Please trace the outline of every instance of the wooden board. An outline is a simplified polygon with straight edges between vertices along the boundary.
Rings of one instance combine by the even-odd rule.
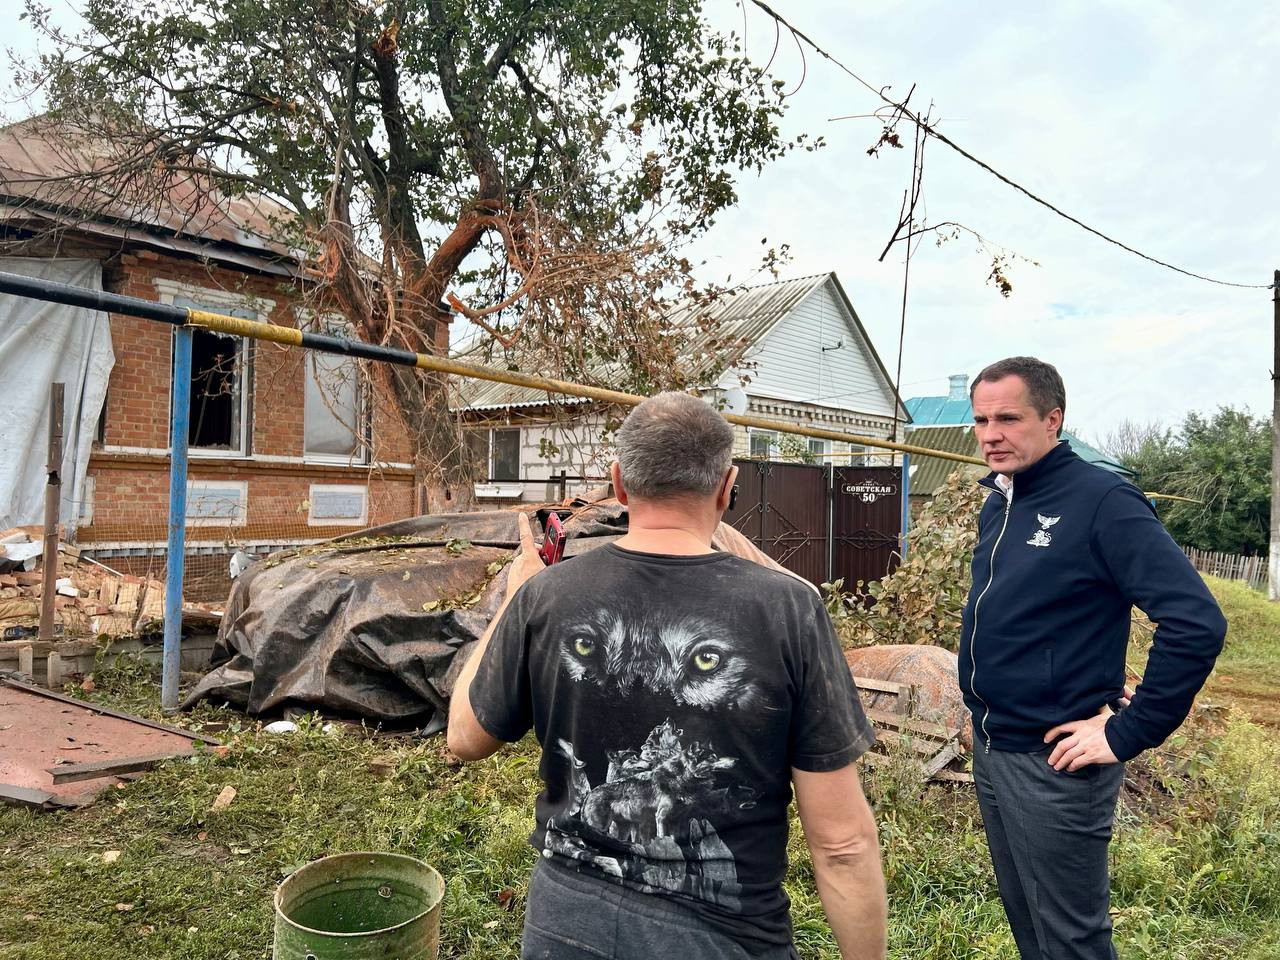
[[[190,755],[189,749],[178,752],[169,752],[76,764],[64,764],[47,768],[55,785],[82,780],[133,773],[149,769],[164,761]]]
[[[956,739],[960,732],[958,728],[949,728],[942,725],[904,716],[886,711],[870,709],[864,712],[874,724],[885,726],[918,735],[944,740]]]
[[[854,675],[854,682],[860,691],[874,695],[887,694],[894,696],[893,711],[899,714],[909,716],[914,714],[916,701],[916,691],[913,685],[896,681],[865,677]]]

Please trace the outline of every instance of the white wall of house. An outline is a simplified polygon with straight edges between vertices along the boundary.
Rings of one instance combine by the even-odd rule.
[[[853,410],[884,417],[893,417],[894,402],[891,389],[885,383],[867,343],[858,330],[831,281],[826,282],[795,307],[745,355],[755,366],[742,371],[750,378],[744,389],[750,395]],[[717,384],[725,389],[739,384],[739,371],[730,369]]]
[[[577,421],[526,421],[510,425],[494,424],[485,429],[520,432],[518,479],[477,487],[477,498],[481,503],[514,502],[547,502],[559,499],[559,484],[554,478],[562,470],[571,476],[598,477],[602,480],[567,482],[566,496],[580,495],[603,482],[613,457],[612,445],[602,439],[606,419],[595,412]],[[892,429],[889,418],[819,405],[792,403],[766,398],[750,398],[748,413],[789,423],[858,434],[872,438],[888,438]],[[807,438],[800,439],[814,454],[834,454],[838,456],[814,456],[814,462],[842,465],[888,465],[892,456],[886,452],[877,455],[858,444],[836,441],[816,441],[812,448]],[[765,442],[770,442],[770,459],[787,459],[778,447],[779,436],[735,425],[733,456],[740,459],[758,455]],[[754,452],[751,435],[757,435]],[[874,455],[846,456],[866,452]]]
[[[791,403],[770,398],[749,396],[748,414],[799,425],[850,433],[874,439],[888,439],[893,428],[889,418],[813,404]],[[800,437],[800,441],[814,454],[814,462],[833,462],[838,465],[888,465],[893,455],[885,450],[874,456],[847,456],[851,454],[874,453],[874,448],[842,441],[816,440]],[[781,437],[773,432],[739,426],[735,428],[734,457],[761,456],[768,442],[770,459],[785,459],[779,448]]]
[[[562,471],[571,476],[606,477],[612,457],[610,447],[600,438],[606,423],[604,416],[594,413],[578,420],[565,422],[554,420],[515,423],[509,426],[494,424],[485,429],[520,431],[518,480],[493,484],[492,489],[476,488],[480,500],[502,500],[512,502],[542,502],[558,499],[559,483],[553,478]],[[568,481],[566,495],[573,496],[599,485],[601,481]]]
[[[890,437],[895,406],[892,388],[886,381],[872,351],[832,280],[825,282],[788,313],[746,354],[751,366],[741,369],[750,378],[742,388],[748,397],[748,414],[882,440]],[[523,483],[507,486],[504,499],[530,502],[555,499],[559,488],[548,480],[562,469],[571,475],[605,476],[613,452],[601,437],[605,418],[594,413],[572,422],[521,422],[519,475]],[[762,432],[735,426],[734,457],[758,456],[770,438],[757,436],[753,452],[752,434]],[[877,456],[815,456],[815,461],[844,464],[887,465],[893,456],[884,451]],[[836,441],[816,441],[809,449],[815,454],[847,454],[863,452],[859,445]],[[740,370],[730,370],[722,376],[708,397],[715,402],[723,397],[723,391],[740,385]],[[569,496],[594,484],[569,484]],[[770,443],[770,458],[783,459],[776,443]]]

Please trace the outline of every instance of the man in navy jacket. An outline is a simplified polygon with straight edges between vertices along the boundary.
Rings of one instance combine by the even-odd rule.
[[[991,365],[978,374],[971,391],[976,436],[991,473],[980,482],[991,490],[980,516],[980,538],[973,557],[973,586],[963,616],[958,679],[974,721],[974,777],[1000,893],[1022,960],[1101,960],[1112,957],[1107,853],[1125,761],[1163,742],[1185,719],[1223,644],[1227,625],[1217,605],[1142,493],[1125,479],[1081,460],[1060,437],[1066,392],[1055,367],[1030,357],[1013,357]],[[1142,683],[1129,701],[1125,695],[1125,659],[1133,605],[1158,624]]]

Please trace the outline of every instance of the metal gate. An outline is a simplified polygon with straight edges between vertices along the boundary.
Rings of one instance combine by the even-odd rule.
[[[735,509],[724,518],[779,564],[816,584],[843,578],[847,589],[852,589],[857,581],[877,581],[897,566],[901,525],[901,470],[896,467],[839,467],[737,459],[739,493]]]
[[[874,582],[892,572],[900,561],[900,539],[902,531],[902,470],[898,467],[834,467],[832,484],[833,522],[832,579],[844,578],[845,589],[854,589],[857,581]]]

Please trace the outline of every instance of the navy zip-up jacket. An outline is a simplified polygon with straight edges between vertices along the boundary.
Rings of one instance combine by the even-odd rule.
[[[992,490],[979,517],[980,536],[973,558],[973,584],[963,615],[959,662],[960,687],[974,719],[975,746],[1027,753],[1044,748],[1043,734],[1060,723],[1090,718],[1105,704],[1122,696],[1132,605],[1141,609],[1157,626],[1144,677],[1129,707],[1108,720],[1104,731],[1112,751],[1121,762],[1163,742],[1183,721],[1223,645],[1227,623],[1204,583],[1162,525],[1146,497],[1124,478],[1089,464],[1061,442],[1033,466],[1013,475],[1011,498],[997,486],[994,472],[979,482]]]

